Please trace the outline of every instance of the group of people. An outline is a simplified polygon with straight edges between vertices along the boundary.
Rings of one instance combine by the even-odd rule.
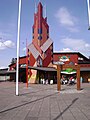
[[[75,78],[74,77],[70,77],[69,82],[70,85],[72,85],[76,83]]]
[[[46,80],[41,78],[40,83],[43,84],[49,84],[49,82],[47,78]],[[50,80],[50,84],[53,84],[53,80]]]
[[[67,77],[62,76],[61,80],[61,84],[62,84],[66,85],[64,84],[74,85],[76,82],[75,78],[72,76],[67,78]]]
[[[63,75],[62,74],[61,83],[63,85],[67,84],[70,85],[74,85],[76,82],[76,78],[73,76],[68,77]],[[45,85],[50,84],[54,84],[54,80],[51,79],[51,80],[46,79],[42,78],[40,80],[40,84],[47,84]]]

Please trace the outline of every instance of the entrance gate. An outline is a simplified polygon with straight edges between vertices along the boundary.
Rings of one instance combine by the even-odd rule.
[[[57,90],[60,91],[61,89],[61,70],[68,68],[71,68],[76,70],[76,74],[77,82],[77,90],[78,90],[82,89],[80,87],[80,66],[78,65],[59,65],[61,64],[57,65]]]

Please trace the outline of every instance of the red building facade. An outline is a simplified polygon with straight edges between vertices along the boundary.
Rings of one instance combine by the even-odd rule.
[[[9,66],[9,70],[15,70],[16,68],[16,63],[17,59],[15,57],[13,62],[12,60],[11,63]],[[19,57],[19,66],[25,65],[26,63],[26,56],[21,56],[23,57]]]
[[[80,77],[84,78],[83,79],[83,82],[88,82],[88,79],[90,79],[90,59],[89,59],[80,53],[78,52],[60,52],[56,53],[53,53],[53,61],[57,63],[59,62],[63,62],[64,64],[71,65],[80,65]]]

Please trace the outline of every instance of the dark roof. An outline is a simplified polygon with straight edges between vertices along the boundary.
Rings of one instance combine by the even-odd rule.
[[[78,64],[90,64],[90,61],[79,61]]]
[[[54,72],[58,71],[54,68],[52,67],[36,67],[28,66],[28,68],[36,70],[45,71],[49,71]],[[79,69],[81,70],[79,71],[90,71],[90,68],[84,67]],[[24,66],[20,68],[24,68],[25,70],[26,66]]]
[[[8,68],[1,68],[0,71],[4,71],[8,70]]]
[[[22,59],[20,58],[26,58],[26,56],[22,56],[18,58]],[[15,59],[17,59],[16,57]]]
[[[45,71],[51,72],[55,72],[58,71],[54,68],[48,67],[36,67],[28,66],[28,68],[36,70]],[[5,71],[0,71],[0,74],[3,75],[8,74],[12,74],[16,73],[15,69],[14,71],[7,71],[3,70]],[[80,68],[81,73],[82,71],[86,72],[84,71],[90,71],[90,68],[84,67],[82,68]],[[22,68],[21,66],[21,69],[25,69],[26,67],[27,66],[23,66]]]
[[[79,69],[81,70],[79,71],[85,71],[83,72],[87,71],[90,71],[90,68],[84,67]]]
[[[52,54],[79,54],[79,52],[66,52],[62,51],[64,52],[55,52]]]
[[[52,71],[50,72],[54,71],[52,72],[56,71],[56,69],[52,67],[36,67],[28,66],[28,68],[36,70],[45,71]],[[26,66],[22,66],[24,67],[20,67],[22,68],[26,68]]]
[[[5,70],[7,71],[3,70],[1,72],[0,70],[0,74],[4,75],[5,74],[12,74],[16,72],[17,71],[11,71]]]

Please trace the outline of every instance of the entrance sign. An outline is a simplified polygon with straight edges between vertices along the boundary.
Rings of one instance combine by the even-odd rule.
[[[69,58],[66,56],[61,56],[60,59],[60,61],[64,62],[69,61]]]

